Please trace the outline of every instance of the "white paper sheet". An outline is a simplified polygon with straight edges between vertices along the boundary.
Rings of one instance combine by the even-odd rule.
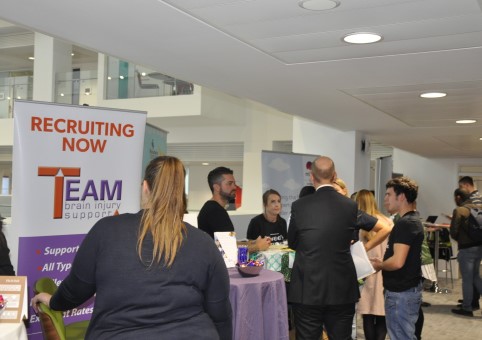
[[[236,266],[237,260],[237,252],[238,252],[235,232],[214,232],[214,239],[217,246],[223,256],[227,268],[231,268]]]
[[[353,260],[356,270],[358,280],[362,279],[376,272],[375,271],[369,259],[365,249],[363,243],[358,241],[352,244],[350,249]]]

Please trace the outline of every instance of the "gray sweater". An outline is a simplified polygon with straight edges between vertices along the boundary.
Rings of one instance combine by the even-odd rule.
[[[79,248],[70,273],[51,300],[51,308],[58,310],[67,310],[78,306],[96,294],[94,310],[87,334],[86,339],[210,339],[231,339],[232,333],[231,306],[229,300],[229,279],[226,267],[220,254],[212,239],[205,233],[187,224],[187,232],[173,264],[170,269],[154,263],[149,267],[152,257],[152,239],[145,240],[143,250],[143,264],[139,258],[136,247],[138,229],[143,211],[136,214],[125,214],[104,218],[94,225]]]

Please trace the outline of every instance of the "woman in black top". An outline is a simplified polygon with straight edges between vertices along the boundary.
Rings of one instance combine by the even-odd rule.
[[[253,240],[259,236],[263,237],[267,236],[271,238],[271,243],[282,243],[287,237],[287,225],[286,220],[279,215],[282,207],[280,194],[276,190],[270,189],[263,194],[263,199],[264,213],[253,218],[250,222],[247,232],[247,238]]]

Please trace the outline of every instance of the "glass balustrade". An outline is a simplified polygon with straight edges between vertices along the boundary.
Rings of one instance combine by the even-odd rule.
[[[55,90],[55,103],[78,105],[97,105],[98,88],[97,85],[97,70],[87,70],[83,71],[79,70],[75,70],[71,72],[57,73],[56,75]]]
[[[33,92],[33,77],[30,75],[21,75],[15,76],[0,77],[0,118],[13,118],[13,103],[14,99],[32,100]]]
[[[188,95],[193,94],[194,87],[192,83],[171,77],[155,70],[107,56],[107,64],[105,77],[106,95],[105,99],[121,99],[166,96]],[[57,103],[79,105],[97,105],[98,98],[102,98],[102,89],[98,89],[97,70],[83,70],[79,68],[71,72],[57,73],[55,77],[55,85],[53,101]],[[0,118],[13,118],[13,99],[33,100],[33,71],[22,71],[20,72],[9,72],[0,74]]]
[[[185,95],[193,94],[194,87],[192,83],[177,79],[148,68],[111,57],[107,57],[106,80],[106,99],[140,98],[145,97]]]

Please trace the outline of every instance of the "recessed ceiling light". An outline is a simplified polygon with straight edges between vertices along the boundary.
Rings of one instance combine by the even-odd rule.
[[[328,10],[338,7],[340,4],[340,2],[335,0],[302,0],[298,3],[300,7],[304,9],[317,11]]]
[[[366,44],[378,42],[382,40],[382,36],[378,34],[374,33],[366,32],[357,32],[355,33],[351,33],[346,35],[343,39],[345,42],[353,44]]]
[[[71,55],[72,56],[76,55],[72,52]]]
[[[422,93],[419,97],[432,99],[435,98],[441,98],[446,96],[448,94],[441,92],[428,92],[426,93]]]
[[[478,139],[482,141],[482,137],[481,137]]]
[[[208,162],[204,162],[203,161],[202,165],[206,166],[210,164]]]
[[[119,78],[122,79],[124,79],[124,76],[121,75]]]
[[[477,122],[476,120],[472,119],[465,119],[461,120],[457,120],[456,123],[459,124],[472,124]]]
[[[29,60],[34,60],[34,57],[28,57]]]
[[[110,80],[113,78],[110,76],[108,76],[107,79]]]
[[[60,96],[63,97],[64,95],[64,93],[60,93]]]
[[[141,74],[144,78],[147,74],[146,72],[142,72]]]

